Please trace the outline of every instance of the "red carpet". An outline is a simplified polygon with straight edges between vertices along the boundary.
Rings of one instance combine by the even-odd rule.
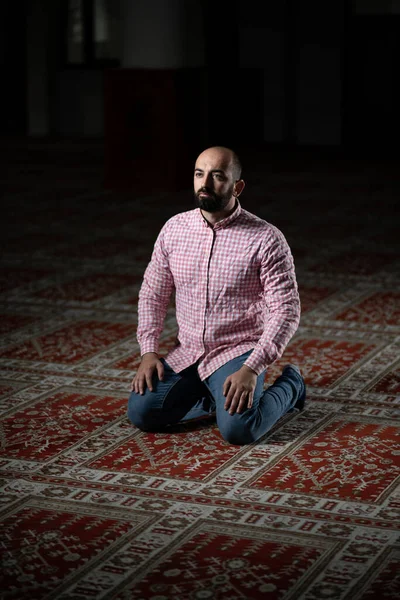
[[[129,424],[125,413],[130,381],[140,360],[135,338],[137,294],[157,231],[170,215],[191,208],[191,191],[145,197],[102,189],[101,143],[21,141],[7,146],[7,170],[1,181],[7,218],[2,239],[0,314],[1,425],[0,494],[2,528],[0,589],[2,599],[180,599],[366,600],[400,598],[399,481],[400,301],[397,206],[400,179],[388,166],[334,159],[280,160],[271,155],[245,166],[246,187],[241,204],[281,228],[293,249],[302,302],[302,324],[282,358],[270,370],[267,381],[272,380],[287,362],[300,364],[310,392],[305,412],[288,414],[256,444],[244,447],[229,446],[220,436],[215,423],[202,421],[175,428],[171,434],[144,434]],[[163,353],[173,344],[175,325],[172,305],[163,334]]]

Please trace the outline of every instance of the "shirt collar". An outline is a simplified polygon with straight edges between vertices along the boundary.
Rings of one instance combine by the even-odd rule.
[[[221,220],[216,223],[212,228],[217,229],[228,227],[232,223],[238,218],[242,211],[242,207],[241,206],[238,198],[236,198],[236,207],[232,214]],[[197,208],[198,214],[204,225],[204,226],[211,227],[210,223],[203,216],[200,208]]]

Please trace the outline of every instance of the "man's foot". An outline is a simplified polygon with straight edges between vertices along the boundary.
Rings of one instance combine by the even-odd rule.
[[[288,364],[284,366],[282,373],[293,371],[301,378],[303,385],[303,389],[293,408],[294,408],[300,411],[304,409],[306,398],[306,386],[299,367],[293,364]]]

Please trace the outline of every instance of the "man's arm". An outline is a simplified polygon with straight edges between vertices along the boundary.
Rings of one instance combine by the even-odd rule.
[[[241,368],[226,379],[224,384],[225,408],[230,414],[239,413],[252,406],[254,390],[256,386],[258,375],[284,353],[285,348],[297,329],[300,319],[300,302],[295,274],[293,259],[290,249],[282,233],[274,227],[274,240],[265,246],[260,273],[260,277],[263,287],[268,313],[266,317],[263,334],[249,357]]]
[[[297,329],[300,321],[301,309],[293,259],[289,246],[283,235],[278,229],[274,228],[274,240],[266,245],[260,272],[260,277],[264,290],[264,295],[267,311],[263,334],[245,364],[249,367],[258,375],[282,355],[287,345]]]
[[[158,357],[159,342],[169,301],[174,287],[173,278],[169,268],[168,254],[165,245],[165,235],[166,227],[164,226],[156,241],[150,262],[146,269],[139,295],[137,337],[141,352],[142,360],[135,377],[132,382],[132,391],[143,394],[146,386],[152,391],[152,379],[153,375],[156,371],[159,379],[163,378],[164,368]]]

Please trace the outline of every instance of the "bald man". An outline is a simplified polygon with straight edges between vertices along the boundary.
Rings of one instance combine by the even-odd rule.
[[[202,152],[196,160],[194,172],[194,194],[197,208],[176,215],[167,221],[156,240],[150,262],[146,269],[139,295],[137,337],[141,352],[141,363],[133,380],[128,406],[128,417],[135,426],[144,431],[168,431],[168,427],[183,421],[215,415],[220,433],[227,442],[238,445],[252,443],[266,433],[282,415],[295,408],[302,410],[305,402],[306,388],[299,367],[288,364],[270,387],[264,385],[267,368],[281,355],[298,327],[300,316],[300,304],[292,254],[284,236],[276,227],[242,208],[238,198],[246,187],[241,175],[241,164],[235,152],[225,147],[211,147]],[[172,292],[175,291],[176,318],[178,326],[177,343],[165,358],[158,357],[159,341]]]

